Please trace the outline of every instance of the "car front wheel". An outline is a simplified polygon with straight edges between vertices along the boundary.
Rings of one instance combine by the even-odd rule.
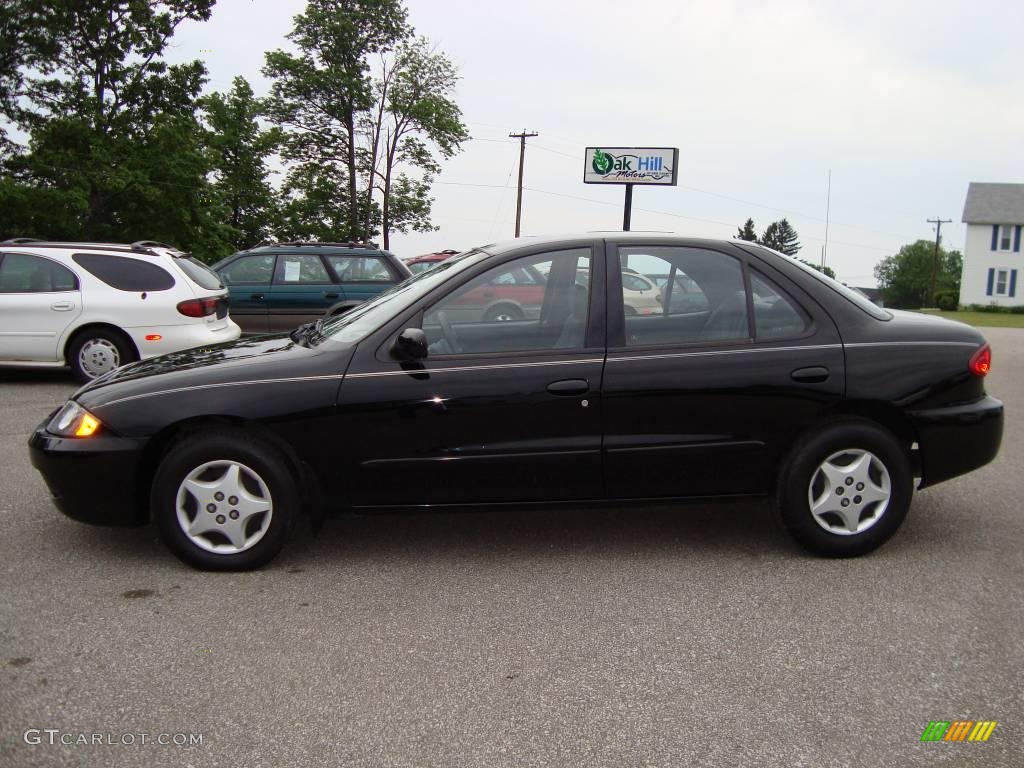
[[[871,422],[858,419],[847,419],[826,426],[799,443],[786,461],[777,489],[777,505],[784,525],[796,541],[809,551],[828,557],[851,557],[865,554],[879,547],[895,533],[907,515],[912,497],[913,477],[908,457],[898,441],[886,430]]]
[[[79,382],[86,383],[138,358],[130,340],[118,331],[103,329],[87,330],[77,335],[68,350],[67,361]]]
[[[232,430],[215,433],[191,433],[184,438],[162,459],[154,479],[151,504],[162,538],[177,556],[190,565],[205,570],[245,570],[257,568],[269,562],[282,548],[299,509],[300,499],[295,480],[284,457],[268,443],[253,435]]]

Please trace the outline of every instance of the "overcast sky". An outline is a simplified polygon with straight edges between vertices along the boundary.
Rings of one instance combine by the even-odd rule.
[[[851,2],[750,0],[636,0],[629,2],[550,0],[407,0],[411,23],[456,61],[463,74],[457,97],[474,140],[444,170],[435,189],[434,220],[440,232],[392,236],[392,249],[402,257],[446,248],[460,249],[513,237],[518,142],[506,134],[526,128],[541,134],[529,141],[525,165],[523,234],[621,228],[623,188],[582,184],[584,146],[674,146],[680,149],[679,187],[635,189],[633,230],[667,230],[697,236],[730,237],[749,215],[760,229],[785,215],[800,233],[803,258],[819,261],[825,236],[827,173],[833,171],[828,263],[852,285],[874,285],[873,264],[908,241],[935,236],[927,218],[951,218],[942,231],[946,247],[963,248],[962,209],[968,181],[1024,182],[1024,4],[1020,0]],[[264,51],[285,46],[291,18],[305,6],[301,0],[218,0],[210,23],[185,25],[176,37],[170,60],[202,58],[210,69],[211,89],[226,90],[235,74],[246,76],[260,95],[269,87],[260,73]]]

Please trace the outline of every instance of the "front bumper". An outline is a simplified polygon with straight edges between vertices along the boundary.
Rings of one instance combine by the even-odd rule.
[[[45,431],[49,418],[35,430],[29,440],[30,457],[33,465],[42,475],[59,510],[71,519],[90,524],[116,526],[139,526],[147,523],[145,507],[139,500],[136,475],[146,440],[124,438],[110,435],[99,435],[89,438],[62,438]]]
[[[922,476],[919,487],[923,488],[966,473],[985,465],[994,459],[1000,447],[1003,430],[1004,410],[1002,402],[988,395],[972,403],[909,413],[916,429],[921,459]]]

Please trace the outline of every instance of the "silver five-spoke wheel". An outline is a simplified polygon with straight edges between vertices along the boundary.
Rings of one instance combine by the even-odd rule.
[[[263,538],[270,526],[273,513],[272,499],[267,483],[251,468],[236,461],[219,460],[206,462],[188,473],[179,485],[175,505],[178,524],[189,541],[206,551],[221,555],[237,554],[253,547]]]
[[[889,473],[883,462],[871,452],[863,449],[850,449],[834,453],[821,463],[813,474],[808,489],[808,500],[812,515],[817,524],[830,533],[847,536],[862,533],[876,524],[886,512],[892,493],[892,486]]]
[[[94,338],[89,340],[81,347],[78,357],[79,367],[89,378],[97,378],[119,367],[121,363],[119,350],[111,341],[105,338]]]

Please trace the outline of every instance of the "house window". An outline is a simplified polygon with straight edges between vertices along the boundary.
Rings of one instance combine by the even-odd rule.
[[[1005,224],[1000,226],[998,244],[998,250],[1003,251],[1010,251],[1012,247],[1012,234],[1013,226],[1011,225]]]
[[[1009,273],[1009,269],[997,269],[995,277],[994,295],[1001,296],[1006,296],[1008,291]]]

